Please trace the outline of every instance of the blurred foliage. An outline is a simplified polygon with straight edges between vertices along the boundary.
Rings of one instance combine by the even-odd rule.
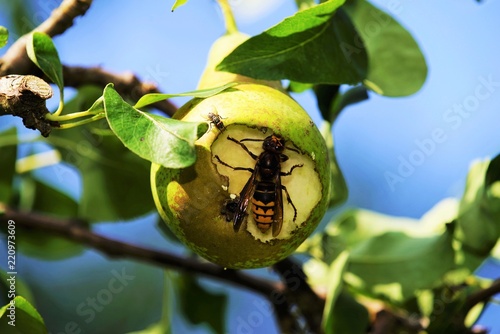
[[[24,298],[20,296],[16,296],[12,301],[13,302],[0,308],[0,332],[8,334],[13,333],[47,334],[47,330],[42,318],[35,308]],[[15,304],[15,309],[14,313],[11,313],[11,309]],[[9,315],[15,315],[11,319]]]
[[[214,333],[225,333],[224,315],[226,311],[227,297],[224,293],[215,293],[208,290],[201,285],[197,281],[193,276],[180,274],[177,279],[177,292],[181,309],[186,318],[193,324],[199,324],[208,323]]]
[[[361,300],[365,298],[382,301],[394,307],[430,320],[429,333],[466,333],[465,320],[470,310],[466,303],[467,298],[484,286],[482,281],[475,279],[474,272],[492,253],[500,237],[500,219],[498,213],[500,174],[500,155],[491,160],[477,161],[470,169],[464,194],[460,202],[453,199],[443,200],[419,220],[389,216],[361,209],[349,210],[334,218],[324,230],[306,241],[299,250],[311,256],[304,268],[312,284],[318,289],[349,290],[354,298]],[[350,253],[344,269],[343,281],[337,280],[338,270],[330,274],[329,267],[334,265],[345,251]],[[334,310],[329,312],[333,320],[325,319],[326,324],[335,322],[339,315]],[[350,310],[340,305],[341,318],[349,316]],[[360,333],[356,331],[344,331],[341,333]],[[475,313],[474,320],[481,314]],[[331,286],[331,282],[336,282],[336,286]],[[334,298],[330,303],[336,305]]]
[[[406,314],[411,314],[428,323],[428,333],[458,333],[473,324],[483,309],[483,304],[472,310],[467,307],[467,300],[472,294],[492,284],[475,276],[474,271],[492,254],[500,255],[500,157],[475,163],[469,173],[464,194],[460,201],[449,199],[438,204],[419,220],[385,215],[361,209],[347,210],[334,217],[327,227],[306,241],[299,250],[309,258],[304,265],[310,284],[326,296],[323,324],[326,333],[364,334],[369,326],[370,305],[375,302]],[[149,187],[149,163],[163,158],[162,163],[176,163],[175,167],[185,167],[194,161],[193,143],[207,128],[206,124],[184,124],[138,109],[168,97],[188,94],[155,95],[145,96],[133,107],[111,87],[88,86],[79,88],[75,96],[64,104],[62,115],[81,112],[93,117],[94,122],[62,131],[54,131],[47,140],[39,138],[62,158],[51,165],[55,180],[41,179],[35,170],[16,171],[19,144],[32,145],[20,139],[15,128],[0,133],[0,204],[61,218],[76,219],[94,229],[99,223],[131,221],[155,210]],[[219,65],[219,69],[239,73],[261,79],[286,79],[290,81],[289,90],[296,92],[313,90],[324,121],[322,132],[328,145],[330,160],[336,162],[332,132],[332,127],[339,114],[349,106],[368,99],[368,90],[386,96],[407,96],[421,89],[427,75],[427,65],[420,49],[410,33],[392,17],[364,0],[331,0],[320,3],[297,1],[300,11],[242,44]],[[71,295],[82,302],[76,308],[90,317],[104,310],[90,304],[107,293],[121,302],[119,307],[105,310],[106,317],[92,324],[94,330],[109,318],[139,333],[163,333],[171,331],[173,304],[192,325],[206,324],[215,333],[224,333],[228,299],[227,294],[212,292],[190,275],[166,275],[164,285],[163,312],[158,322],[158,271],[142,267],[127,275],[125,266],[119,271],[89,273],[93,283],[83,274],[69,272]],[[44,321],[33,305],[42,305],[41,310],[50,316],[47,323],[62,324],[66,318],[74,318],[73,309],[62,315],[63,320],[55,321],[48,309],[59,302],[57,310],[61,310],[67,296],[52,293],[42,281],[33,291],[18,277],[18,294],[16,319],[19,333],[47,333]],[[49,260],[77,259],[85,250],[83,246],[52,236],[18,228],[19,249],[24,255]],[[31,57],[62,90],[62,67],[51,38],[42,34],[34,34],[27,48]],[[33,23],[19,18],[30,17],[31,1],[10,1],[4,5],[11,20],[8,30],[0,28],[0,47],[33,28]],[[336,187],[329,192],[331,205],[347,200],[348,190],[341,171],[331,167],[332,183]],[[67,168],[77,172],[82,191],[74,199],[58,184],[66,182]],[[5,305],[0,310],[0,333],[13,333],[7,323],[8,309]],[[209,91],[188,93],[200,98],[219,92],[228,86]],[[118,296],[110,292],[130,284],[130,294]],[[171,10],[188,2],[177,0]],[[370,33],[368,26],[377,28],[378,34]],[[110,282],[121,283],[119,288]],[[97,298],[89,297],[89,290]]]

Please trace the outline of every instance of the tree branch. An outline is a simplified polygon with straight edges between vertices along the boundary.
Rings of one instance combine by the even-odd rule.
[[[489,287],[482,290],[480,290],[474,293],[469,296],[468,297],[466,301],[465,308],[468,312],[473,307],[479,303],[484,302],[484,303],[488,302],[488,300],[496,294],[500,293],[500,279],[496,279]]]
[[[131,99],[133,101],[137,101],[143,95],[151,93],[161,93],[154,83],[142,82],[132,73],[128,72],[120,75],[109,72],[97,67],[92,68],[80,67],[63,66],[63,72],[65,85],[68,86],[77,88],[84,85],[92,84],[104,87],[107,83],[112,83],[115,85],[115,89],[124,97]],[[156,103],[151,106],[170,116],[174,114],[177,109],[177,107],[168,100],[164,100]]]
[[[260,294],[271,301],[282,332],[290,333],[291,324],[294,317],[291,306],[285,295],[285,285],[280,282],[274,282],[246,274],[236,270],[227,270],[217,265],[190,258],[181,257],[168,253],[126,243],[101,236],[87,229],[88,223],[75,219],[61,219],[34,213],[23,212],[9,207],[5,207],[0,204],[0,215],[5,222],[12,220],[16,225],[28,229],[35,229],[43,232],[61,236],[69,240],[89,246],[113,258],[127,258],[171,269],[176,269],[188,273],[199,274],[211,278],[224,281],[243,288],[248,289]]]
[[[285,286],[278,282],[273,282],[256,277],[234,270],[226,270],[220,266],[190,258],[181,257],[169,253],[138,246],[101,236],[87,229],[87,224],[83,221],[72,219],[67,220],[34,213],[26,213],[7,207],[2,209],[3,213],[2,221],[13,220],[17,226],[29,229],[35,229],[47,233],[61,236],[67,239],[93,248],[113,258],[127,258],[171,269],[175,269],[189,273],[194,273],[221,280],[249,289],[262,295],[268,297],[273,294],[283,292]]]
[[[63,66],[63,73],[65,86],[73,87],[77,88],[84,85],[93,84],[103,87],[109,83],[114,83],[116,89],[122,96],[130,99],[135,102],[143,95],[149,93],[160,93],[155,84],[140,81],[135,75],[129,73],[120,75],[111,73],[97,67],[93,68]],[[73,25],[74,18],[85,14],[92,4],[92,0],[64,0],[59,7],[52,12],[48,19],[33,30],[43,32],[52,37],[62,34]],[[42,73],[28,57],[26,51],[26,46],[27,34],[21,37],[9,48],[4,56],[0,60],[0,76],[11,74],[32,74],[40,77],[44,77]],[[177,109],[175,105],[168,101],[161,101],[151,105],[155,108],[170,116],[174,114]]]
[[[84,15],[90,7],[92,0],[64,0],[59,7],[53,11],[47,20],[33,30],[42,32],[52,37],[61,34],[73,25],[73,21],[76,17]],[[0,76],[11,74],[31,74],[39,72],[36,67],[27,56],[26,49],[26,42],[28,33],[20,38],[8,49],[6,53],[0,61]]]
[[[9,115],[17,116],[22,118],[25,127],[31,129],[38,129],[43,136],[47,137],[53,126],[59,126],[59,122],[50,121],[45,119],[45,115],[49,112],[46,107],[45,101],[52,96],[52,90],[49,84],[36,76],[28,75],[9,75],[0,78],[0,116]]]
[[[307,325],[309,331],[316,333],[321,333],[322,331],[321,325],[322,321],[322,317],[325,301],[322,299],[315,293],[307,282],[307,277],[299,264],[290,258],[287,258],[273,265],[273,269],[279,274],[286,286],[285,295],[289,302],[295,304],[298,308]]]
[[[411,319],[412,318],[406,318],[388,310],[382,310],[377,313],[371,329],[368,334],[404,333],[413,334],[421,333],[424,330],[419,322]]]

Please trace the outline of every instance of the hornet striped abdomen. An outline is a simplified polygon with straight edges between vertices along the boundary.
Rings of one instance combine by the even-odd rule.
[[[260,231],[264,233],[270,228],[273,223],[273,218],[275,214],[276,200],[276,185],[271,182],[259,182],[256,186],[251,202],[253,203],[252,210],[253,217]]]

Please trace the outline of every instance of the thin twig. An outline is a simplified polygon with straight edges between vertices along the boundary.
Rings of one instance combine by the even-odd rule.
[[[380,310],[376,315],[375,321],[373,322],[371,330],[370,329],[369,334],[376,334],[399,333],[403,333],[414,334],[421,333],[423,330],[422,325],[417,321],[411,318],[406,318],[388,310]]]
[[[474,293],[469,296],[468,297],[466,301],[465,308],[467,311],[471,309],[476,305],[482,302],[486,303],[487,302],[495,295],[499,293],[500,293],[500,278],[494,281],[489,287],[478,291]]]

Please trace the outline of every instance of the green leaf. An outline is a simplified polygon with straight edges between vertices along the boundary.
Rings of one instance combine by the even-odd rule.
[[[135,218],[145,214],[154,209],[154,204],[150,195],[149,175],[150,163],[142,159],[127,149],[123,145],[110,130],[106,131],[107,123],[104,119],[99,128],[99,123],[87,126],[52,133],[48,140],[60,150],[63,160],[74,166],[80,171],[82,178],[82,188],[78,217],[91,221],[112,221]],[[61,178],[64,178],[65,171],[61,170]]]
[[[174,276],[175,274],[170,271],[166,270],[164,272],[164,284],[163,303],[161,320],[159,324],[162,331],[161,334],[172,334],[172,320],[175,308],[175,284]]]
[[[338,295],[329,317],[329,324],[325,329],[325,333],[330,333],[335,334],[339,333],[344,334],[366,334],[369,327],[369,315],[367,309],[353,298],[352,295],[344,290],[342,290]]]
[[[4,47],[7,44],[8,40],[9,33],[7,29],[3,26],[0,26],[0,48]]]
[[[172,12],[179,7],[186,4],[189,1],[187,0],[176,0],[174,4],[171,9]]]
[[[330,284],[329,279],[330,265],[319,259],[314,257],[313,257],[304,262],[303,269],[307,277],[308,284],[316,290],[325,290],[326,286]],[[316,239],[314,238],[320,236],[318,234],[308,239],[307,239],[305,243],[300,246],[299,252],[305,253],[308,249],[312,249],[313,244],[310,243],[310,239]],[[341,250],[329,263],[333,262],[345,249]],[[315,254],[309,254],[313,256]]]
[[[126,147],[139,156],[149,161],[160,164],[167,168],[183,168],[191,165],[196,161],[195,142],[198,138],[198,134],[208,131],[208,124],[205,122],[185,122],[148,113],[146,113],[134,108],[124,101],[111,85],[107,85],[104,91],[104,102],[107,118],[110,126],[113,131]]]
[[[447,200],[440,203],[423,216],[421,220],[389,216],[366,210],[350,210],[330,222],[322,234],[318,234],[306,241],[300,251],[307,251],[316,259],[328,264],[335,260],[343,250],[350,251],[349,266],[344,278],[350,285],[365,294],[374,295],[394,302],[401,303],[412,297],[417,290],[429,289],[443,281],[445,275],[455,268],[455,254],[452,244],[453,226],[445,224],[456,216],[457,202]]]
[[[24,298],[17,295],[13,301],[15,306],[15,321],[12,323],[13,319],[8,317],[10,316],[12,311],[7,308],[11,306],[8,304],[3,307],[0,309],[0,332],[6,334],[23,334],[27,333],[32,334],[46,334],[47,332],[43,319],[35,308]],[[14,326],[10,324],[15,324]]]
[[[489,302],[481,302],[472,307],[465,317],[465,321],[464,322],[465,326],[469,328],[474,326],[479,320],[483,313],[486,309],[487,305],[489,306]]]
[[[160,322],[156,323],[154,323],[142,330],[130,332],[126,333],[129,334],[169,334],[172,332],[170,331],[165,331],[165,329],[162,323]]]
[[[342,93],[337,94],[333,100],[331,105],[326,119],[330,121],[333,124],[343,109],[350,105],[358,103],[367,100],[369,97],[367,91],[365,87],[360,85],[349,89]]]
[[[72,198],[60,191],[38,180],[25,176],[22,181],[22,188],[21,197],[29,196],[33,198],[22,198],[21,202],[26,203],[30,203],[30,208],[23,208],[32,212],[42,212],[45,214],[62,218],[72,218],[77,216],[78,210],[78,205]],[[65,238],[51,235],[43,232],[26,229],[17,230],[19,251],[28,256],[48,260],[58,260],[63,259],[81,254],[86,249],[83,245],[69,241]]]
[[[227,297],[225,294],[211,292],[200,285],[192,275],[181,274],[177,282],[179,296],[180,308],[185,317],[193,324],[198,325],[196,324],[208,323],[215,333],[224,333],[224,315],[226,311]]]
[[[307,275],[309,283],[317,290],[322,291],[326,289],[327,294],[325,302],[325,307],[323,315],[323,327],[325,333],[360,334],[366,333],[368,325],[368,313],[364,306],[360,304],[345,290],[343,282],[344,273],[348,267],[348,252],[342,249],[334,258],[330,265],[313,258],[309,260],[305,263],[303,268]]]
[[[365,100],[369,98],[367,90],[364,86],[360,85],[350,88],[344,92],[340,91],[340,85],[319,84],[314,87],[314,92],[316,96],[318,107],[322,115],[323,119],[327,121],[332,125],[340,113],[345,107]]]
[[[500,240],[493,249],[491,253],[491,256],[498,261],[500,261]]]
[[[52,186],[38,180],[34,179],[35,187],[34,197],[32,209],[30,211],[40,212],[41,211],[63,218],[71,218],[76,216],[78,211],[78,206],[77,202],[66,194]]]
[[[221,86],[213,88],[197,90],[183,93],[171,94],[167,94],[155,93],[147,94],[141,97],[133,107],[138,109],[151,104],[164,100],[176,97],[187,97],[206,98],[217,94],[225,90],[238,84],[237,82],[232,82]]]
[[[13,193],[12,189],[13,185],[13,180],[15,173],[15,167],[17,156],[17,129],[14,127],[0,133],[0,159],[1,163],[0,182],[0,202],[7,203],[11,202]]]
[[[340,91],[340,85],[320,84],[314,86],[313,90],[316,97],[318,107],[320,111],[323,118],[333,124],[329,116],[332,104],[336,97],[340,94],[339,89]]]
[[[61,152],[61,159],[78,170],[82,178],[82,191],[78,211],[78,217],[90,221],[112,221],[135,218],[154,210],[154,203],[150,194],[150,163],[128,150],[109,128],[107,120],[103,119],[91,124],[61,131],[53,131],[47,141]],[[69,110],[85,110],[95,103],[103,91],[94,87],[86,87],[81,89],[75,98],[64,106]],[[60,182],[65,182],[66,170],[59,166],[54,166],[54,170]]]
[[[47,34],[35,31],[28,36],[26,47],[28,56],[43,72],[48,77],[57,85],[62,95],[63,89],[64,89],[62,67],[58,53],[52,40]]]
[[[460,203],[459,215],[457,219],[458,228],[457,231],[457,237],[464,245],[464,251],[467,258],[466,264],[473,271],[482,261],[488,257],[500,238],[500,155],[490,161],[486,160],[474,163],[471,168],[467,177],[465,191]]]
[[[316,5],[316,4],[315,0],[295,0],[295,2],[299,10],[304,10],[312,7]]]
[[[351,250],[349,273],[357,277],[349,282],[355,286],[367,292],[395,302],[403,302],[414,295],[415,291],[432,287],[439,282],[445,274],[455,266],[455,255],[452,245],[452,234],[447,230],[441,235],[419,238],[412,237],[400,232],[389,232],[358,243]]]
[[[417,92],[425,82],[427,74],[427,66],[423,55],[418,45],[409,32],[388,14],[375,7],[366,0],[351,0],[342,8],[350,17],[365,44],[369,60],[368,74],[364,83],[367,87],[382,95],[389,96],[406,96]],[[354,53],[359,52],[364,48],[351,40],[350,50]]]
[[[334,150],[333,135],[331,131],[332,125],[325,120],[321,126],[321,132],[327,146],[328,150],[328,154],[330,162],[330,174],[329,207],[333,207],[339,205],[347,200],[348,194],[348,188],[342,173],[336,160],[336,156]]]
[[[336,11],[343,4],[345,0],[331,0],[307,9],[300,11],[259,35],[251,38],[239,46],[217,66],[216,70],[233,72],[259,79],[272,80],[287,79],[304,83],[356,84],[365,79],[367,68],[367,56],[363,47],[348,56],[346,47],[353,41],[358,41],[363,44],[348,16],[342,11]]]
[[[314,87],[313,86],[312,84],[302,83],[294,81],[291,81],[288,87],[287,88],[288,91],[295,93],[301,93],[310,89]]]
[[[323,327],[326,334],[333,334],[334,332],[330,330],[333,329],[333,323],[335,320],[333,316],[334,308],[337,298],[342,289],[343,285],[343,275],[347,266],[349,254],[348,252],[342,252],[331,264],[327,275],[328,277],[327,295],[325,301],[325,306],[323,314]]]
[[[173,283],[175,282],[174,277],[175,274],[165,269],[164,274],[164,283],[163,304],[163,308],[161,318],[157,323],[154,323],[144,329],[139,331],[130,332],[127,334],[172,334],[172,316],[174,309],[174,300],[175,296],[174,285]]]
[[[389,232],[401,232],[409,236],[417,238],[424,237],[432,237],[441,234],[446,231],[446,224],[456,218],[458,210],[458,202],[454,199],[445,199],[437,204],[423,216],[420,220],[412,218],[393,216],[383,214],[368,210],[358,209],[347,210],[330,222],[325,230],[326,238],[341,238],[336,243],[342,243],[351,248],[362,242],[371,238],[377,237]],[[326,243],[326,247],[332,245],[331,243]],[[328,250],[322,249],[323,253]]]
[[[16,165],[16,173],[21,174],[26,173],[40,168],[52,166],[60,162],[60,157],[58,152],[54,150],[49,150],[44,152],[34,153],[34,152],[22,158],[17,160]]]
[[[445,286],[435,291],[433,304],[435,307],[429,318],[430,322],[426,329],[426,333],[431,334],[454,333],[461,334],[470,333],[470,331],[465,327],[464,320],[465,322],[466,312],[467,290],[463,288],[461,289],[455,289]]]

